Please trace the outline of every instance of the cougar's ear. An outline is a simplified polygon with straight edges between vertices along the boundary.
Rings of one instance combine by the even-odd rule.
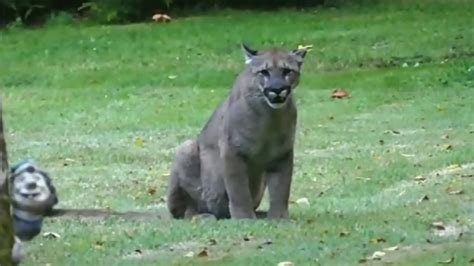
[[[300,64],[303,63],[304,58],[308,51],[308,49],[304,48],[299,48],[290,52],[291,55],[295,57]]]
[[[258,51],[250,48],[246,44],[242,43],[241,46],[242,49],[244,53],[245,63],[248,64],[252,61],[253,57],[257,55]]]

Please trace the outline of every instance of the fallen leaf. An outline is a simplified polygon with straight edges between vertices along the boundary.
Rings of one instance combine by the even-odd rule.
[[[380,243],[384,243],[387,241],[383,238],[374,238],[369,241],[374,244]]]
[[[158,23],[168,23],[172,21],[171,17],[166,14],[156,14],[152,16],[152,20]]]
[[[142,138],[138,137],[137,137],[134,142],[134,144],[138,147],[143,148],[145,143],[145,142]]]
[[[339,236],[342,237],[348,236],[350,233],[347,231],[343,231],[339,233]]]
[[[446,150],[452,150],[453,146],[451,144],[447,144],[442,147]]]
[[[462,169],[461,165],[457,164],[453,164],[449,165],[447,168],[446,166],[446,170],[457,170]]]
[[[445,230],[446,228],[446,227],[443,222],[434,222],[430,225],[435,229],[440,230]]]
[[[366,257],[359,260],[359,263],[364,263],[368,261],[381,260],[384,255],[385,257],[386,253],[382,251],[376,251],[371,255]]]
[[[424,195],[423,197],[418,200],[418,202],[426,201],[430,200],[429,199],[428,195]]]
[[[299,50],[302,49],[307,50],[307,52],[311,51],[313,47],[313,45],[303,45],[299,44],[297,49]]]
[[[196,255],[199,257],[208,257],[209,254],[208,253],[207,248],[205,248]]]
[[[157,191],[155,187],[152,187],[148,188],[148,194],[150,195],[154,195],[156,192]]]
[[[454,262],[455,258],[453,257],[449,258],[448,260],[442,261],[438,261],[438,264],[450,264]]]
[[[371,256],[370,258],[373,260],[380,260],[384,255],[385,257],[386,253],[382,251],[375,251]]]
[[[304,207],[309,207],[310,205],[309,200],[307,198],[303,197],[304,198],[297,199],[296,202],[299,206]]]
[[[271,245],[273,243],[272,240],[267,240],[262,243],[263,244],[258,245],[257,249],[258,247],[258,249],[262,249],[263,247],[267,245]]]
[[[194,257],[194,255],[195,255],[193,251],[191,251],[187,253],[183,256],[186,257]]]
[[[284,262],[280,262],[279,261],[278,266],[294,266],[294,263],[290,261],[282,261]]]
[[[457,189],[449,188],[445,191],[450,195],[459,195],[464,194],[464,191],[461,189]]]
[[[249,241],[253,239],[253,236],[249,235],[247,236],[246,236],[242,239],[245,241]]]
[[[175,75],[169,75],[168,78],[173,80],[174,79],[175,79],[179,76]]]
[[[142,250],[138,249],[136,249],[133,251],[137,254],[142,254],[143,253]]]
[[[338,99],[342,99],[348,97],[349,97],[349,96],[348,92],[343,89],[334,89],[331,95],[332,98]]]
[[[103,240],[97,240],[94,245],[94,248],[97,249],[103,249],[103,247],[105,243],[105,241]]]
[[[391,246],[393,247],[384,248],[385,251],[395,251],[399,249],[399,247],[397,246]]]
[[[58,239],[62,237],[57,233],[53,232],[45,232],[44,234],[43,232],[43,237],[50,239]]]
[[[417,176],[413,179],[416,181],[425,181],[426,179],[426,177],[420,175],[418,176]]]

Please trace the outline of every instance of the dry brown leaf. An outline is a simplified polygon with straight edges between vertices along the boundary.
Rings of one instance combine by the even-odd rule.
[[[335,99],[341,99],[349,97],[349,93],[343,89],[334,89],[331,95],[332,98]]]
[[[199,257],[208,257],[209,253],[208,255],[208,251],[207,248],[205,248],[196,255]]]
[[[296,202],[299,206],[304,207],[309,207],[310,205],[309,200],[307,198],[303,197],[304,198],[297,199]]]
[[[243,240],[245,241],[249,241],[253,239],[254,237],[250,235],[246,235],[248,236],[244,236]]]
[[[271,245],[273,243],[272,240],[267,240],[265,241],[261,244],[257,246],[258,249],[262,249],[264,246]]]
[[[452,195],[459,195],[464,194],[464,191],[461,189],[457,189],[449,188],[445,191],[449,194]]]
[[[186,257],[194,257],[194,255],[195,255],[193,251],[191,251],[187,253],[183,256]]]
[[[156,14],[152,16],[152,20],[158,23],[168,23],[172,21],[171,17],[166,14]]]
[[[395,251],[399,249],[399,247],[397,246],[391,246],[393,247],[384,248],[384,251]]]
[[[428,195],[424,195],[423,197],[418,200],[418,202],[428,201],[429,199]]]
[[[343,231],[341,232],[340,232],[339,236],[342,237],[348,236],[350,233],[347,231]]]
[[[43,232],[43,237],[50,239],[58,239],[62,237],[57,233],[53,232],[45,232],[44,234]]]
[[[143,148],[145,144],[145,142],[142,138],[138,137],[137,137],[134,142],[134,144],[138,147]]]
[[[446,150],[452,150],[453,148],[454,147],[450,144],[447,144],[442,147]]]
[[[307,50],[307,52],[310,52],[312,50],[313,46],[314,45],[303,45],[299,44],[297,49],[299,50],[302,49]]]
[[[134,253],[138,254],[142,254],[143,253],[142,250],[138,249],[136,249],[135,248]]]
[[[446,228],[446,227],[443,222],[433,222],[431,226],[435,229],[440,230],[445,230]]]
[[[438,261],[438,264],[450,264],[454,262],[455,258],[453,257],[449,258],[448,260],[442,261]]]
[[[157,191],[155,187],[149,187],[148,190],[148,194],[150,195],[154,195],[156,192]]]
[[[385,252],[381,251],[376,251],[371,255],[366,257],[359,260],[359,263],[364,263],[368,261],[381,260],[386,254]]]
[[[294,266],[294,263],[290,261],[285,261],[278,263],[278,266]]]
[[[381,238],[374,238],[369,241],[373,244],[384,243],[387,241],[385,239],[380,237]]]
[[[401,132],[397,130],[385,130],[384,133],[386,134],[390,133],[394,135],[398,135],[402,133]]]
[[[413,179],[416,181],[425,181],[426,179],[426,177],[420,175],[418,176],[417,176]]]

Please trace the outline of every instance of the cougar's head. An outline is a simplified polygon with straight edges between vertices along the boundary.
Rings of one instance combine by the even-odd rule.
[[[299,49],[288,51],[281,49],[273,49],[262,51],[253,50],[243,43],[242,48],[244,52],[245,61],[249,68],[251,74],[254,75],[254,81],[261,92],[265,101],[271,108],[276,109],[282,108],[287,103],[288,99],[293,91],[298,85],[300,77],[300,72],[307,49]]]

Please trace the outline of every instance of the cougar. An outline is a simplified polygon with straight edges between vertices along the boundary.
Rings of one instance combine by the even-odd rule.
[[[293,174],[294,146],[295,133],[297,122],[297,110],[293,94],[300,81],[300,72],[307,50],[303,48],[290,51],[277,48],[259,51],[250,48],[242,43],[246,66],[245,70],[238,75],[228,96],[216,109],[200,133],[196,140],[187,140],[178,147],[171,168],[167,199],[168,210],[175,219],[190,218],[196,215],[212,215],[219,219],[231,218],[236,219],[247,218],[251,219],[256,218],[256,211],[260,204],[266,187],[269,194],[269,208],[266,218],[285,219],[289,217],[288,204]]]

